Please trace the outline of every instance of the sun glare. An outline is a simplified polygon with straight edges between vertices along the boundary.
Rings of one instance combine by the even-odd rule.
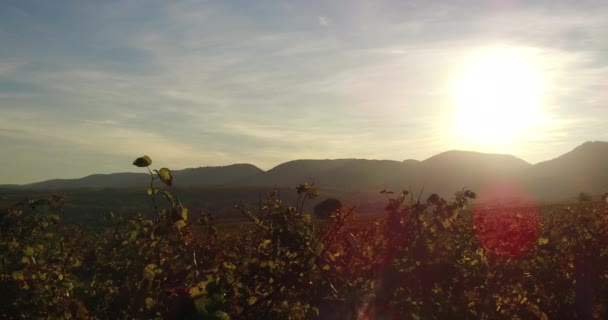
[[[544,87],[544,80],[541,72],[531,59],[515,49],[502,48],[485,51],[469,61],[458,75],[453,87],[454,109],[455,114],[453,118],[454,130],[458,137],[468,142],[488,146],[493,146],[509,144],[524,137],[532,131],[542,118],[542,94]]]

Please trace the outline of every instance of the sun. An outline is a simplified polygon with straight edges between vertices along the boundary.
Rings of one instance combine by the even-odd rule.
[[[456,136],[466,142],[487,146],[498,146],[512,143],[525,137],[532,132],[539,123],[543,116],[542,109],[545,80],[542,73],[530,57],[526,56],[523,51],[511,48],[495,48],[490,50],[486,50],[466,63],[453,85],[453,92],[454,114],[452,119]]]

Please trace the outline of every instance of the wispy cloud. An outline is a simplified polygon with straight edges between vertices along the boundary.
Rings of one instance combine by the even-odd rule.
[[[457,2],[397,1],[266,2],[254,4],[237,1],[129,1],[110,3],[58,1],[49,4],[24,0],[0,3],[0,78],[0,142],[12,155],[2,162],[0,183],[29,181],[54,176],[76,176],[94,172],[97,165],[108,172],[131,170],[127,160],[142,153],[152,153],[172,167],[183,167],[248,162],[267,168],[294,158],[376,157],[398,159],[423,158],[444,150],[471,146],[453,141],[448,132],[451,104],[448,87],[463,60],[480,48],[493,45],[512,45],[527,51],[551,81],[546,96],[547,123],[530,138],[506,150],[533,162],[557,155],[586,139],[607,139],[605,113],[608,71],[607,21],[608,5],[598,2],[543,1],[536,4],[515,0],[511,6],[500,6],[490,1],[478,3]],[[52,159],[56,172],[41,171],[31,155],[42,151],[48,159],[67,155],[92,162],[86,166]]]
[[[317,18],[319,26],[325,27],[329,26],[330,22],[329,18],[328,18],[325,16],[318,16]]]

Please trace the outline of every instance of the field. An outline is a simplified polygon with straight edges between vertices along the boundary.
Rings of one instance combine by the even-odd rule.
[[[12,208],[3,214],[1,223],[2,283],[5,294],[1,308],[3,318],[178,318],[201,319],[447,319],[531,319],[604,318],[608,316],[603,298],[608,295],[607,205],[603,202],[520,208],[480,208],[466,205],[475,195],[469,191],[459,192],[451,202],[434,195],[423,201],[405,192],[397,194],[386,192],[387,204],[384,215],[377,217],[360,217],[350,209],[337,210],[329,220],[317,220],[299,208],[317,194],[312,186],[301,185],[294,204],[283,203],[276,194],[269,194],[254,212],[245,207],[236,208],[251,222],[213,225],[206,214],[194,215],[174,199],[167,197],[168,206],[158,206],[158,217],[146,218],[140,215],[127,218],[107,216],[106,223],[94,231],[66,223],[55,213],[62,205],[60,197],[30,202],[21,208]]]
[[[472,203],[478,195],[464,188],[447,201],[435,193],[425,198],[407,192],[379,191],[386,201],[382,214],[362,215],[347,206],[337,209],[328,217],[313,216],[308,208],[320,194],[314,185],[305,183],[296,187],[295,192],[279,190],[231,206],[241,219],[227,219],[217,224],[207,210],[190,210],[173,191],[154,184],[173,185],[171,172],[164,168],[154,174],[150,171],[150,186],[141,193],[132,192],[134,208],[147,202],[149,215],[122,216],[109,211],[101,215],[82,214],[97,221],[91,225],[70,223],[64,210],[67,199],[62,195],[36,193],[3,211],[0,220],[1,283],[4,298],[0,300],[1,318],[128,319],[558,319],[602,319],[607,317],[608,273],[608,196],[595,203],[582,198],[579,203],[536,206],[531,202],[524,206],[491,206]],[[118,191],[102,190],[107,203],[119,203]],[[141,168],[149,165],[145,158],[139,158],[133,163]],[[5,202],[21,195],[7,193],[3,197]]]

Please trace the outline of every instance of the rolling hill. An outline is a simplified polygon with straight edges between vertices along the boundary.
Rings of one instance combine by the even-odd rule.
[[[522,179],[529,189],[533,191],[538,198],[547,199],[562,199],[575,197],[580,192],[586,192],[590,194],[598,194],[602,192],[608,191],[608,142],[593,141],[595,142],[587,142],[577,147],[571,151],[556,158],[536,164],[524,171]]]
[[[149,182],[149,174],[145,173],[114,173],[112,174],[95,174],[77,179],[56,179],[24,185],[0,185],[0,187],[7,189],[40,190],[60,190],[83,189],[118,188],[132,188],[146,186]],[[264,172],[260,169],[250,164],[235,164],[226,166],[191,168],[171,171],[174,179],[182,187],[199,187],[220,186],[229,184],[234,181],[246,178]]]
[[[511,181],[522,185],[536,198],[549,201],[573,198],[582,191],[592,194],[600,194],[608,189],[608,142],[585,142],[571,151],[556,158],[533,165],[511,155],[489,154],[466,151],[447,151],[421,161],[413,160],[398,161],[357,159],[315,160],[296,160],[283,163],[265,172],[250,164],[240,164],[218,167],[202,167],[173,171],[175,185],[182,187],[194,188],[205,187],[292,187],[306,181],[314,181],[322,192],[339,196],[347,196],[359,193],[375,193],[384,188],[395,190],[410,189],[416,193],[423,188],[428,192],[435,192],[448,197],[463,186],[478,192],[489,184],[501,181]],[[145,186],[148,180],[147,173],[116,173],[112,174],[96,174],[78,179],[56,179],[21,186],[9,185],[0,186],[5,189],[36,190],[58,190],[108,188],[132,188]]]

